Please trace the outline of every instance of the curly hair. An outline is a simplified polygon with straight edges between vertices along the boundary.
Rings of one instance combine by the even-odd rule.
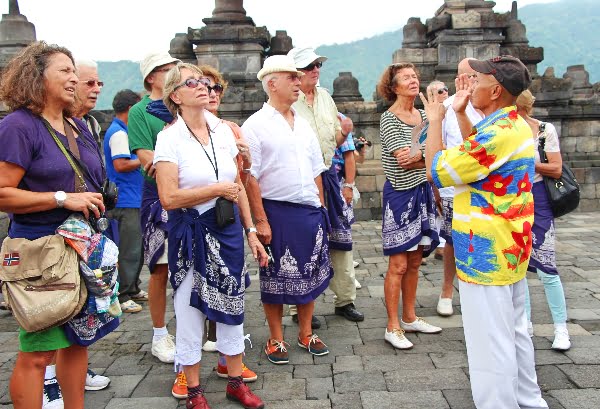
[[[165,77],[163,101],[170,113],[171,113],[175,118],[180,111],[179,105],[174,102],[171,98],[171,96],[180,83],[182,78],[181,74],[181,70],[185,68],[200,75],[204,75],[203,71],[198,66],[187,63],[180,63],[168,71]]]
[[[212,77],[215,82],[216,83],[221,84],[223,87],[223,91],[221,95],[221,97],[223,96],[227,88],[228,84],[228,83],[217,69],[209,65],[200,65],[198,66],[205,76],[210,77]]]
[[[47,98],[44,78],[44,74],[49,62],[50,57],[59,53],[66,55],[74,64],[74,60],[70,51],[66,48],[52,44],[50,45],[43,41],[36,41],[31,44],[14,57],[8,64],[0,80],[0,100],[4,102],[11,111],[23,108],[27,108],[35,114],[39,116],[45,107]]]
[[[377,85],[377,93],[390,102],[394,102],[396,99],[396,93],[394,92],[394,88],[396,85],[396,75],[400,70],[408,68],[413,69],[419,79],[420,77],[419,73],[414,64],[406,62],[399,62],[401,63],[390,64],[383,72]]]

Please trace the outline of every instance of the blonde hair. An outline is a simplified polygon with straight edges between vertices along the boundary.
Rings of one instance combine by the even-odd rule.
[[[172,100],[171,96],[182,80],[181,71],[183,69],[187,69],[202,76],[203,72],[198,66],[187,63],[180,63],[168,71],[165,77],[165,80],[163,101],[169,111],[173,116],[177,116],[180,109],[179,105]]]
[[[531,115],[533,109],[533,105],[535,101],[535,97],[533,95],[529,90],[525,90],[517,97],[516,101],[517,109],[525,111],[527,115]]]

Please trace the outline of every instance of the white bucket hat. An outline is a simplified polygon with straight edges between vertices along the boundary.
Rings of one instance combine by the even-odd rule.
[[[314,62],[323,62],[327,60],[327,57],[316,54],[314,49],[309,47],[301,48],[303,47],[296,47],[289,51],[287,55],[293,58],[295,63],[296,68],[301,69],[309,65]]]
[[[156,68],[160,66],[172,63],[179,63],[181,60],[171,57],[168,52],[155,52],[147,55],[140,63],[140,69],[142,76],[145,88],[148,89],[147,86],[146,79],[151,72]]]
[[[289,72],[296,73],[301,76],[305,74],[297,70],[293,59],[286,55],[275,55],[269,57],[264,61],[263,66],[257,75],[258,80],[261,81],[268,74],[279,72]]]

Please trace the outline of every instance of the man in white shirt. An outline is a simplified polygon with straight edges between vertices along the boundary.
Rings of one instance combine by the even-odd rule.
[[[269,98],[268,102],[245,122],[242,129],[249,144],[252,160],[251,175],[248,180],[247,191],[259,238],[268,248],[272,256],[268,267],[260,269],[261,298],[270,330],[270,336],[265,347],[265,353],[271,363],[284,364],[289,363],[288,352],[283,338],[282,323],[283,304],[298,305],[299,328],[298,345],[314,355],[324,355],[329,352],[327,347],[311,329],[311,320],[314,309],[314,300],[327,288],[333,272],[329,255],[327,231],[328,227],[326,212],[323,206],[324,201],[321,173],[327,169],[323,161],[318,141],[309,123],[298,115],[290,106],[299,98],[301,72],[296,69],[293,59],[287,56],[277,55],[266,59],[257,76]]]
[[[453,282],[456,275],[456,269],[452,236],[453,199],[454,195],[454,187],[439,188],[443,211],[443,219],[440,231],[440,235],[445,241],[443,262],[444,266],[444,278],[442,290],[438,301],[437,310],[438,314],[444,316],[449,316],[453,314],[452,300],[453,290]],[[442,141],[446,150],[462,144],[463,138],[461,131],[461,125],[452,106],[455,96],[455,94],[442,102],[447,109],[445,117],[442,124]],[[471,124],[475,125],[483,119],[483,115],[478,109],[477,111],[469,101],[465,112]],[[459,62],[457,75],[466,74],[470,76],[475,74],[474,70],[470,67],[468,61],[474,58],[465,58]]]

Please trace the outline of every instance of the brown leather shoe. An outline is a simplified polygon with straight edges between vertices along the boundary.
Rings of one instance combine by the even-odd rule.
[[[204,395],[198,395],[192,398],[187,398],[186,403],[186,409],[210,409],[210,408],[208,404]]]
[[[226,395],[227,399],[238,402],[246,409],[263,409],[265,405],[261,399],[253,393],[250,389],[246,384],[242,383],[236,388],[234,388],[228,383],[226,390]]]

